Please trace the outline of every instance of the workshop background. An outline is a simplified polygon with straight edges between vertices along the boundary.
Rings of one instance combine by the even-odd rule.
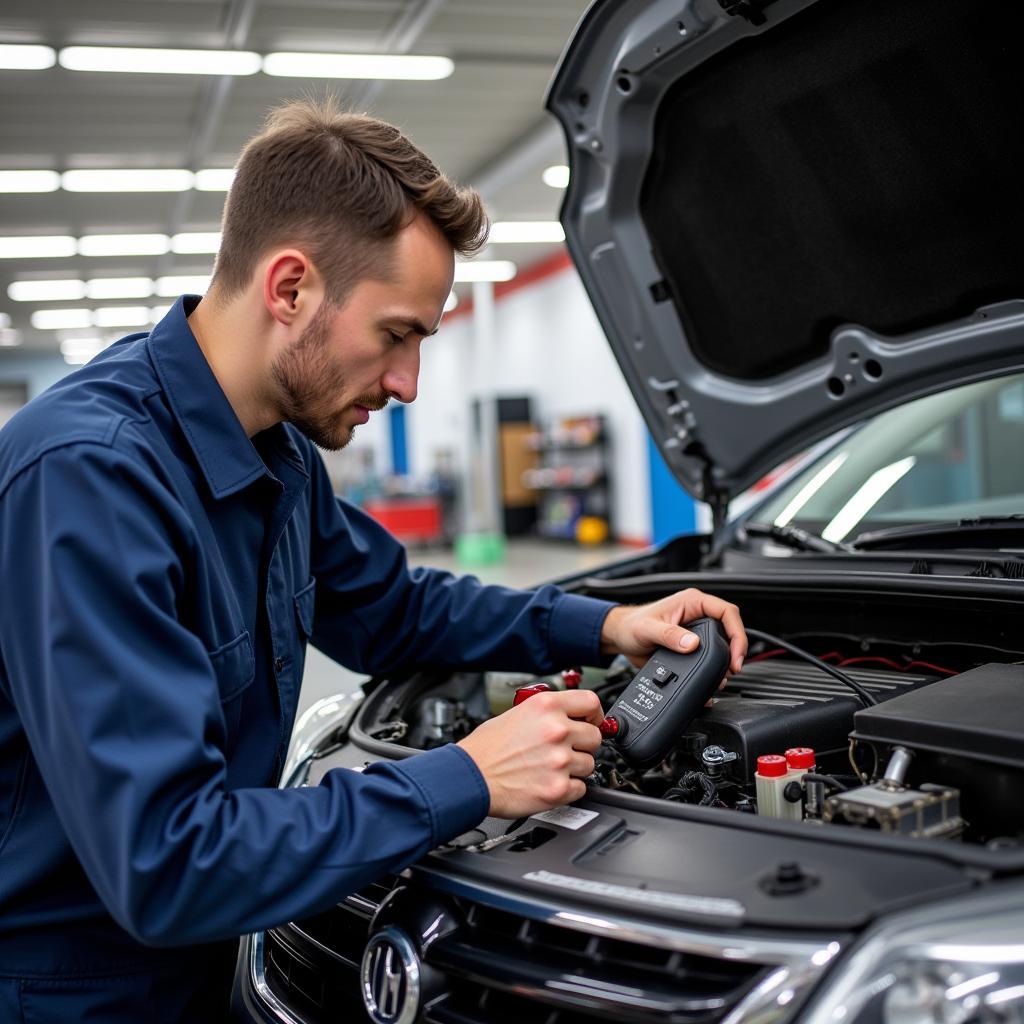
[[[568,176],[562,135],[541,104],[564,42],[587,6],[584,0],[112,0],[4,0],[0,14],[0,425],[24,403],[122,335],[149,328],[180,292],[204,292],[217,246],[219,219],[237,155],[270,108],[290,98],[336,94],[345,106],[395,122],[451,176],[481,191],[494,222],[489,244],[476,259],[461,264],[440,332],[424,346],[419,399],[409,407],[394,405],[360,429],[348,449],[325,455],[337,492],[363,506],[408,544],[412,561],[474,572],[489,580],[529,586],[702,525],[706,515],[678,488],[656,452],[565,249],[557,213]],[[340,686],[337,666],[313,655],[309,660],[303,705]],[[393,57],[433,58],[404,65]]]

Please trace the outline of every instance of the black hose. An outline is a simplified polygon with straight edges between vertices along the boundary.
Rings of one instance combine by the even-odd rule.
[[[859,683],[844,672],[804,650],[774,635],[759,630],[747,628],[746,632],[749,637],[783,649],[790,653],[815,665],[832,676],[855,692],[865,707],[874,706],[879,702]]]
[[[692,804],[699,790],[702,793],[698,802],[698,806],[713,806],[717,801],[717,789],[713,780],[706,773],[690,771],[684,774],[676,785],[665,792],[662,799],[673,800],[681,800]]]
[[[803,775],[803,782],[819,782],[832,787],[839,791],[844,792],[848,791],[849,787],[837,779],[833,776],[824,774],[808,772]]]

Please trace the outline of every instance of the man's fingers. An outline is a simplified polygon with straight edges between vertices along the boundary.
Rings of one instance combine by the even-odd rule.
[[[571,718],[591,723],[595,726],[599,725],[603,718],[603,712],[600,698],[592,691],[584,689],[577,689],[555,692],[550,695],[550,699],[567,715]]]
[[[569,741],[573,750],[594,753],[600,747],[602,739],[600,731],[596,724],[589,721],[576,721],[571,722],[569,733]]]
[[[581,799],[585,796],[587,791],[585,782],[577,778],[573,778],[569,780],[568,792],[565,803],[573,803]]]
[[[739,610],[735,605],[728,604],[722,618],[722,622],[730,639],[730,670],[737,673],[741,670],[748,648],[748,641],[743,625]]]
[[[637,638],[643,645],[649,645],[652,649],[660,646],[689,653],[695,650],[699,644],[699,639],[694,633],[682,626],[677,625],[652,617],[644,619],[637,624]]]
[[[691,620],[701,615],[706,615],[720,620],[730,640],[730,671],[740,672],[749,646],[738,607],[715,596],[696,591],[693,596],[699,596],[698,603],[699,607],[694,614],[687,613],[686,618]]]
[[[584,779],[592,774],[595,769],[595,761],[592,754],[574,751],[571,758],[569,768],[569,775],[575,778]]]

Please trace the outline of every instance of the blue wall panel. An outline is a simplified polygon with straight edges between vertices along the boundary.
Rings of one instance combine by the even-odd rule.
[[[407,475],[409,471],[409,465],[406,426],[406,407],[400,404],[392,403],[389,407],[389,416],[391,451],[391,472],[396,475]]]
[[[651,535],[653,544],[660,544],[679,534],[696,532],[696,509],[694,501],[677,482],[659,452],[652,438],[648,434],[648,447],[650,478]]]

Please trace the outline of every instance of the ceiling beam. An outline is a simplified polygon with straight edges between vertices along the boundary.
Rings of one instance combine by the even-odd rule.
[[[380,44],[381,52],[400,55],[409,53],[417,43],[420,37],[444,5],[445,0],[410,0],[409,4],[394,20],[383,37]],[[362,84],[360,89],[352,91],[348,105],[352,109],[370,109],[384,88],[384,82],[379,80]]]
[[[485,200],[491,200],[503,189],[536,172],[538,167],[545,166],[564,160],[564,143],[562,133],[553,117],[545,114],[506,147],[473,170],[465,179],[466,183],[474,187]]]
[[[193,127],[186,147],[184,167],[193,171],[203,169],[223,116],[224,111],[235,81],[235,76],[224,75],[208,78],[201,87],[192,122]],[[230,0],[227,6],[223,36],[223,46],[227,49],[243,49],[248,38],[259,0]],[[186,221],[194,199],[194,192],[189,190],[178,194],[167,225],[167,234],[175,235]],[[166,254],[158,260],[156,277],[169,275],[172,257]]]

